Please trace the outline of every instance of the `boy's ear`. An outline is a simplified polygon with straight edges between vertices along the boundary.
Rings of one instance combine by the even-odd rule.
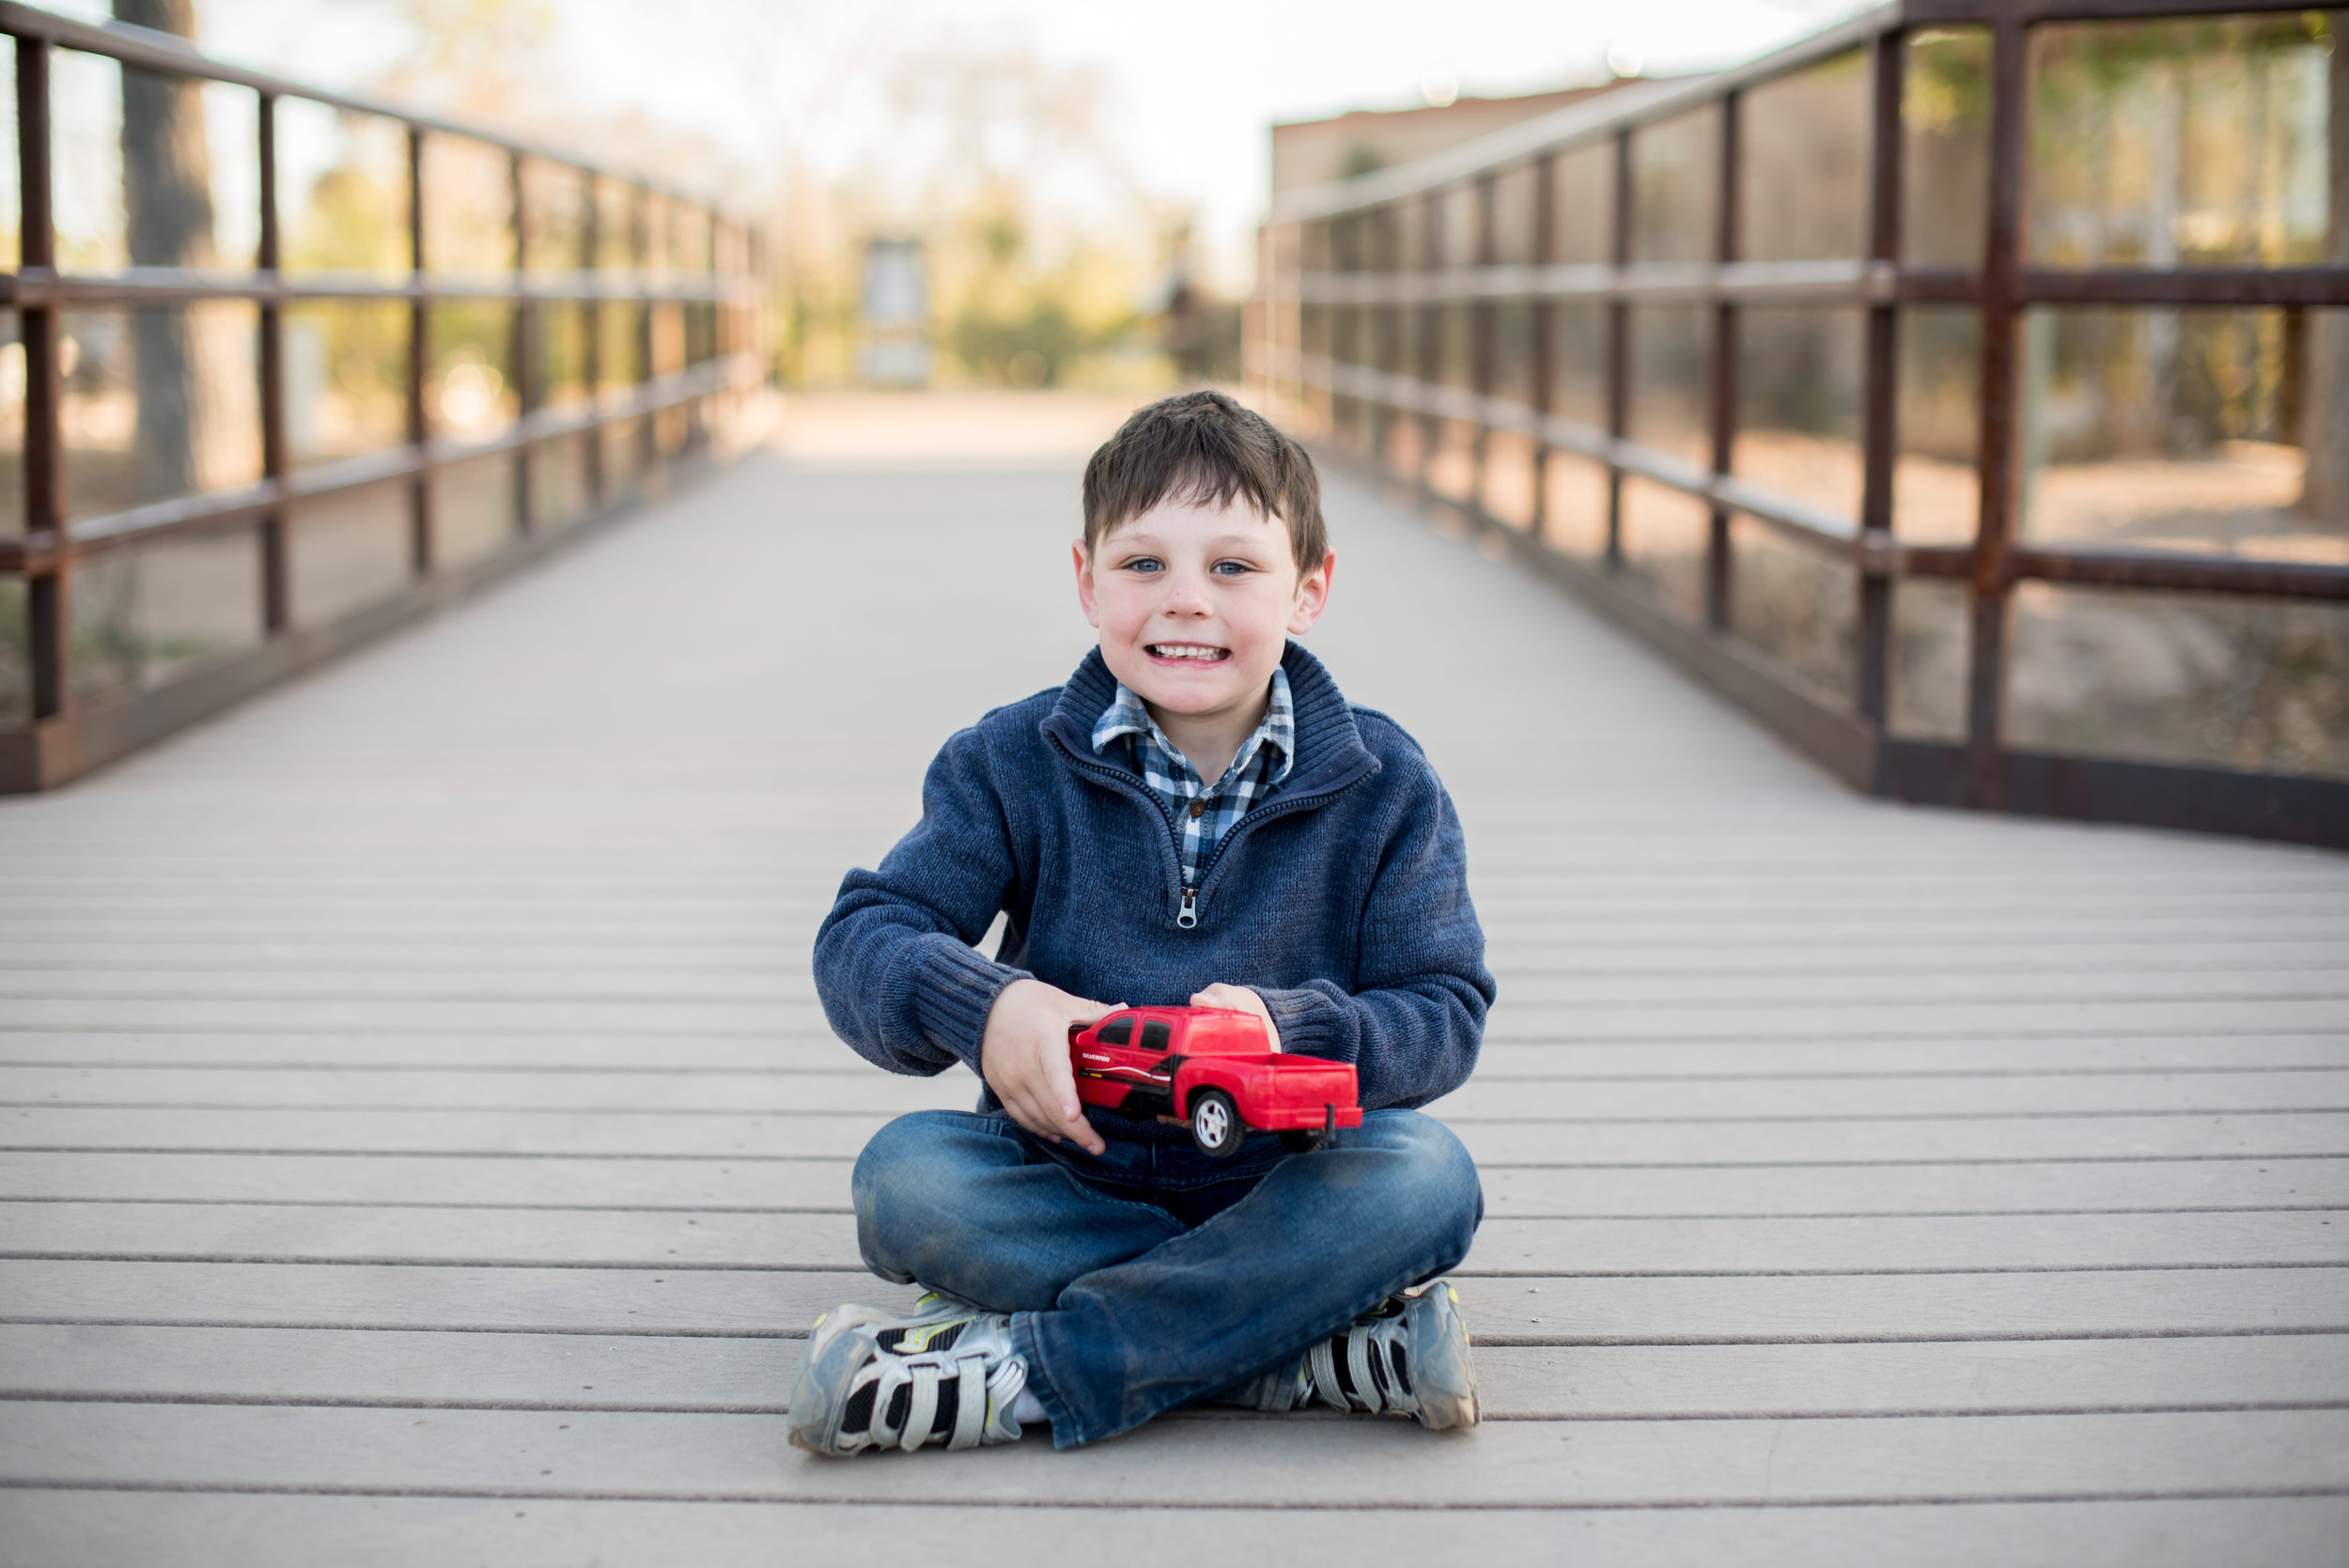
[[[1332,584],[1335,562],[1334,551],[1326,551],[1316,568],[1299,578],[1295,605],[1287,628],[1288,632],[1300,635],[1310,629],[1326,609]]]
[[[1083,539],[1072,540],[1072,561],[1080,603],[1088,624],[1097,629],[1100,625],[1091,570],[1091,558]]]

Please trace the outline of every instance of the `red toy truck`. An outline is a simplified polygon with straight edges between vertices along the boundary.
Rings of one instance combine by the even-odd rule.
[[[1071,1059],[1081,1101],[1118,1110],[1135,1120],[1168,1114],[1187,1120],[1198,1149],[1214,1159],[1234,1156],[1250,1129],[1278,1132],[1284,1145],[1299,1153],[1319,1149],[1336,1128],[1361,1126],[1356,1070],[1349,1063],[1272,1050],[1262,1018],[1246,1011],[1190,1007],[1124,1008],[1090,1026],[1070,1026]]]

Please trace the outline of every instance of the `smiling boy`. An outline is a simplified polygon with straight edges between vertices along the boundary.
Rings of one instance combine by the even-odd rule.
[[[816,976],[832,1025],[859,1053],[893,1071],[924,1075],[968,1063],[987,1085],[978,1112],[922,1112],[893,1121],[865,1146],[852,1179],[861,1250],[876,1274],[931,1291],[910,1317],[848,1305],[817,1320],[791,1399],[792,1441],[820,1453],[1002,1442],[1046,1420],[1057,1447],[1092,1442],[1202,1399],[1281,1411],[1312,1403],[1404,1415],[1439,1429],[1476,1423],[1474,1369],[1455,1294],[1437,1277],[1464,1258],[1484,1207],[1473,1163],[1446,1127],[1414,1110],[1468,1078],[1493,995],[1453,804],[1418,747],[1392,719],[1347,704],[1321,663],[1296,643],[1328,605],[1333,575],[1312,461],[1295,442],[1225,396],[1202,391],[1142,409],[1092,458],[1083,479],[1084,536],[1072,547],[1079,599],[1100,642],[1065,685],[992,712],[948,740],[925,779],[923,820],[871,871],[851,871],[816,941]],[[1232,1158],[1209,1159],[1177,1127],[1081,1106],[1068,1058],[1069,1031],[1124,1006],[1186,1003],[1254,1012],[1281,1048],[1354,1063],[1364,1121],[1313,1154],[1255,1135]],[[973,946],[1001,913],[1006,929],[991,959]]]

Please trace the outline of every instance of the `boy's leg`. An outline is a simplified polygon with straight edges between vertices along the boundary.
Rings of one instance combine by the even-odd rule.
[[[1022,1310],[1012,1318],[1013,1339],[1060,1447],[1098,1440],[1274,1366],[1407,1286],[1447,1270],[1465,1257],[1484,1208],[1473,1162],[1448,1128],[1417,1111],[1373,1111],[1327,1150],[1283,1159],[1249,1195],[1205,1223],[1143,1252],[1071,1280],[1051,1310]]]
[[[1182,1223],[1156,1205],[1112,1197],[1088,1186],[1034,1145],[1007,1118],[930,1110],[897,1118],[874,1137],[858,1160],[852,1180],[860,1248],[868,1268],[899,1283],[915,1280],[997,1312],[1051,1308],[1071,1281],[1137,1258],[1183,1233]],[[1119,1154],[1140,1149],[1112,1143],[1104,1163],[1107,1175]]]

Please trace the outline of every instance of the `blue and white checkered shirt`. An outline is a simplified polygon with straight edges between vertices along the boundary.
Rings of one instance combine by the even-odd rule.
[[[1091,747],[1097,755],[1121,737],[1128,738],[1132,765],[1166,805],[1175,823],[1183,887],[1196,889],[1201,866],[1253,803],[1288,776],[1295,749],[1295,721],[1290,688],[1284,671],[1274,668],[1267,714],[1213,787],[1206,786],[1196,769],[1151,719],[1142,700],[1122,683],[1091,734]]]

